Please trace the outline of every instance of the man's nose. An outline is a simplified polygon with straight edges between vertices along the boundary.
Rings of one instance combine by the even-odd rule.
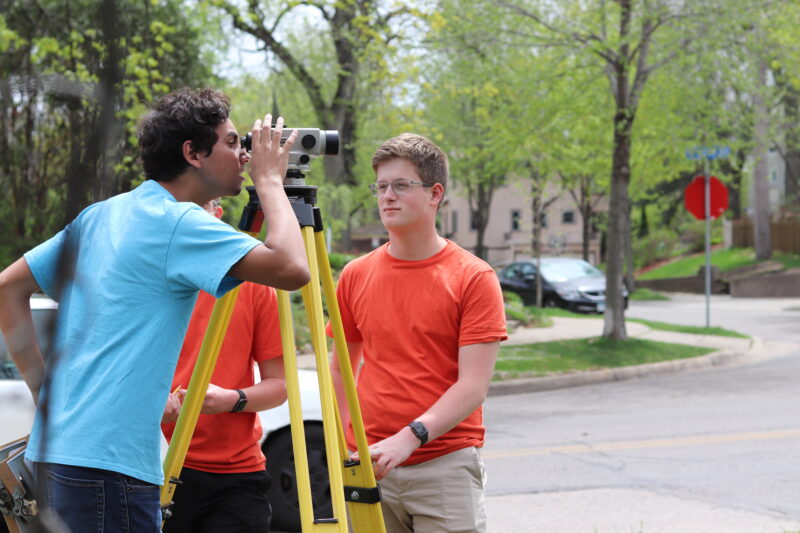
[[[387,199],[396,199],[397,195],[392,185],[388,185],[390,186],[387,186],[386,190],[383,194],[384,198]]]

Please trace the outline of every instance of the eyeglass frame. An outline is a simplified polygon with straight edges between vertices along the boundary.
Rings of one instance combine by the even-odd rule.
[[[401,196],[410,191],[402,192],[397,191],[394,187],[394,183],[406,182],[410,185],[420,185],[424,188],[429,187],[433,187],[436,183],[429,183],[401,178],[390,182],[378,182],[370,183],[368,186],[375,198],[379,197],[379,195],[385,195],[390,187],[396,195]],[[387,186],[385,191],[381,193],[379,190],[379,184],[384,184]]]

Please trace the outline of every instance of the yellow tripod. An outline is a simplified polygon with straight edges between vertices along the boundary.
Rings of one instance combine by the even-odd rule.
[[[303,174],[296,170],[289,170],[285,190],[300,224],[312,278],[301,292],[311,334],[318,375],[333,517],[314,518],[301,403],[289,292],[277,290],[280,322],[301,524],[303,532],[348,532],[348,511],[353,531],[357,533],[384,533],[385,529],[380,507],[380,492],[374,476],[337,300],[332,274],[322,231],[322,219],[316,204],[316,187],[303,185]],[[161,503],[165,518],[169,517],[169,506],[179,481],[179,476],[234,305],[239,290],[232,290],[216,303],[210,321],[164,463],[165,483],[161,491]],[[330,374],[320,283],[325,294],[347,401],[361,462],[350,462]],[[249,186],[250,200],[244,211],[239,228],[253,235],[258,234],[263,217],[255,189]]]

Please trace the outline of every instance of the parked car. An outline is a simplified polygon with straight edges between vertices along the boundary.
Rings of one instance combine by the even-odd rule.
[[[291,435],[288,401],[279,407],[259,413],[263,429],[262,449],[267,457],[267,466],[272,478],[272,486],[267,494],[273,509],[272,530],[300,531],[300,523],[294,460]],[[306,445],[315,517],[331,517],[332,513],[325,446],[322,428],[322,418],[317,375],[315,370],[301,369],[298,373],[305,430]],[[0,335],[0,446],[30,433],[35,409],[31,395],[10,356]],[[30,299],[34,324],[40,345],[44,351],[49,342],[49,333],[57,312],[57,303],[47,297],[34,297]],[[166,442],[162,437],[162,452],[166,453]],[[0,517],[0,533],[4,526]]]
[[[605,301],[606,283],[605,274],[584,260],[566,257],[546,257],[541,259],[542,287],[542,306],[547,307],[560,307],[575,312],[602,313],[605,309]],[[502,290],[517,293],[526,305],[535,305],[537,268],[535,259],[513,262],[498,273]],[[628,296],[626,290],[624,294],[626,309]]]

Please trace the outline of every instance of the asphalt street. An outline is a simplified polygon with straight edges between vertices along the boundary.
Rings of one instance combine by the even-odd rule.
[[[491,533],[521,532],[570,533],[631,533],[680,532],[783,533],[800,531],[800,388],[795,377],[800,373],[800,327],[800,299],[735,300],[728,297],[712,298],[712,324],[758,337],[747,348],[718,364],[674,373],[641,373],[631,379],[544,391],[492,396],[486,403],[487,444],[484,453],[488,473],[487,504]],[[701,295],[675,295],[668,302],[632,302],[627,316],[691,325],[705,325],[705,298]],[[644,333],[635,326],[628,333]]]

